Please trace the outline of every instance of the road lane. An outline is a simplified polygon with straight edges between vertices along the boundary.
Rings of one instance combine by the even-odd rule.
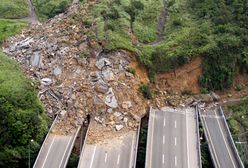
[[[62,135],[52,134],[50,133],[44,143],[33,167],[36,168],[62,168],[66,167],[66,164],[69,158],[70,154],[71,151],[74,145],[74,141],[76,137],[79,130],[80,129],[76,130],[75,129],[75,133],[71,135]]]
[[[239,168],[238,163],[236,159],[236,157],[229,140],[228,133],[225,127],[224,126],[224,116],[220,115],[216,108],[205,112],[201,112],[202,116],[203,126],[204,126],[210,142],[209,143],[212,150],[213,157],[215,160],[216,166],[222,168],[222,167],[231,168]]]
[[[134,159],[136,155],[135,151],[135,147],[137,142],[137,136],[135,131],[131,131],[121,137],[118,137],[104,142],[104,144],[86,144],[80,156],[80,160],[78,166],[78,168],[100,168],[98,167],[105,168],[132,168],[134,164]]]
[[[198,163],[197,138],[196,118],[195,113],[193,108],[188,110],[184,109],[178,109],[164,108],[163,111],[159,110],[151,110],[150,113],[148,132],[147,150],[146,163],[146,168],[152,168],[175,167],[182,167],[193,168],[198,167]]]

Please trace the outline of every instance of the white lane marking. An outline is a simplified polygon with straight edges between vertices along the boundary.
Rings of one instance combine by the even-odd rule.
[[[203,123],[205,123],[206,131],[209,136],[210,145],[212,143],[211,147],[212,145],[213,149],[213,152],[215,156],[217,163],[218,167],[220,167],[220,166],[217,155],[215,149],[213,142],[212,142],[211,137],[210,133],[208,129],[207,122],[206,122],[204,117],[202,117]]]
[[[176,147],[177,143],[177,138],[175,136],[175,143],[174,143]]]
[[[164,122],[163,123],[165,128],[166,120],[164,117]]]
[[[165,136],[163,134],[163,144],[165,144]]]
[[[131,151],[130,160],[129,167],[131,168],[132,167],[133,159],[133,152],[134,154],[133,148],[135,151],[136,149],[134,149],[134,144],[135,135],[133,135],[132,140]]]
[[[63,154],[61,161],[59,165],[59,168],[60,168],[64,160],[65,155],[67,152],[67,150],[71,141],[72,137],[72,135],[69,139],[68,144],[67,142],[66,148]]]
[[[175,168],[177,165],[177,156],[175,156]]]
[[[154,127],[155,114],[153,111],[154,116],[153,114],[152,125],[152,130],[151,141],[151,145],[150,149],[151,147],[150,152],[150,158],[149,161],[150,159],[149,167],[151,168],[152,162],[152,155],[153,147],[152,149],[153,145],[153,141]],[[152,112],[152,111],[151,110],[151,112]],[[151,114],[151,116],[152,116],[152,115]]]
[[[175,119],[175,128],[177,128],[177,121]]]
[[[190,168],[189,157],[189,152],[188,139],[188,126],[187,113],[187,109],[185,109],[185,113],[186,123],[186,137],[187,151],[187,167]]]
[[[183,110],[178,111],[176,110],[170,111],[172,110],[162,110],[165,112],[177,114],[185,115],[187,113],[183,112]],[[196,115],[191,112],[187,112],[188,115],[194,116]]]
[[[50,152],[52,146],[54,142],[55,138],[53,136],[53,139],[51,145],[50,145],[46,156],[42,165],[42,168],[43,168],[46,162],[48,156]]]
[[[119,164],[120,158],[120,154],[118,154],[117,163],[118,166]]]
[[[90,168],[92,168],[94,157],[96,150],[97,146],[95,146],[94,149],[92,157],[90,164]]]
[[[163,165],[165,162],[164,154],[163,153],[162,160]]]
[[[220,125],[219,120],[218,118],[217,121],[219,128],[221,132],[221,134],[224,140],[225,145],[227,149],[229,156],[231,159],[233,166],[236,167],[234,163],[233,158],[231,156],[230,151],[227,145],[226,138],[225,140],[224,134]],[[215,110],[215,112],[216,117],[217,115]]]
[[[106,151],[105,155],[105,159],[104,160],[106,164],[107,160],[108,155]]]

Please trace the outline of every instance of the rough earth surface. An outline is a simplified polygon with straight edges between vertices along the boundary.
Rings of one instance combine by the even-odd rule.
[[[87,114],[91,114],[91,120],[95,122],[95,129],[93,138],[105,138],[101,135],[107,136],[109,132],[125,132],[130,129],[136,129],[140,118],[146,113],[147,102],[142,96],[138,89],[144,78],[143,76],[139,77],[139,74],[135,75],[128,72],[129,66],[135,66],[134,62],[137,62],[136,58],[128,52],[124,51],[118,51],[106,54],[102,50],[101,46],[95,41],[90,39],[86,34],[94,28],[94,24],[90,28],[82,24],[82,22],[73,24],[71,21],[79,10],[79,6],[72,6],[65,14],[61,14],[50,20],[46,23],[32,26],[21,34],[6,41],[2,50],[20,63],[28,77],[37,82],[39,97],[44,104],[49,116],[54,117],[57,113],[59,116],[59,121],[56,125],[54,133],[61,134],[69,134],[77,127],[82,124]],[[88,10],[81,7],[80,9],[81,15]]]

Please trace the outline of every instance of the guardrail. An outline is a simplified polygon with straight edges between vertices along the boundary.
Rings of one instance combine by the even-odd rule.
[[[81,161],[81,155],[84,150],[86,143],[89,130],[91,122],[90,120],[89,123],[86,133],[83,145],[81,150],[79,151],[81,151],[78,164],[77,168],[81,168],[80,167],[81,163],[80,165]]]
[[[72,148],[73,150],[74,145],[71,145],[71,146],[67,154],[66,160],[65,161],[64,168],[67,166],[67,163],[71,154]],[[76,138],[81,128],[81,127],[82,126],[78,127],[77,131],[76,131],[73,139],[72,144],[74,144],[76,140]]]
[[[238,152],[233,140],[232,135],[228,126],[227,121],[226,123],[226,118],[223,111],[222,107],[220,105],[219,110],[220,111],[222,116],[223,116],[224,120],[224,124],[227,130],[229,135],[228,134],[229,138],[228,138],[231,143],[232,147],[232,148],[234,151],[236,158],[238,161],[240,167],[244,168],[244,166]]]
[[[34,168],[38,160],[44,146],[46,141],[48,138],[50,134],[52,129],[53,129],[54,125],[56,122],[58,118],[58,116],[57,114],[47,134],[43,142],[39,152],[36,158],[36,160],[33,166],[33,168]]]
[[[199,119],[198,111],[198,107],[197,105],[195,111],[196,115],[196,119],[197,133],[197,142],[198,146],[197,144],[198,152],[198,160],[199,168],[202,168],[201,153],[200,142],[199,127],[199,123],[198,119]]]
[[[136,166],[137,156],[138,149],[138,145],[140,137],[139,135],[140,135],[141,122],[141,118],[140,118],[138,130],[136,134],[137,134],[136,138],[137,136],[136,141],[136,145],[134,151],[135,156],[134,157],[134,163],[133,168],[137,167]]]
[[[148,154],[148,150],[150,150],[149,145],[150,143],[148,141],[151,133],[151,129],[149,129],[150,122],[152,122],[150,118],[151,113],[152,109],[152,107],[150,107],[149,114],[148,128],[147,137],[146,152],[146,153],[145,168],[149,167],[148,166],[148,163],[151,164],[147,161],[149,160],[148,157],[149,157]]]
[[[217,158],[215,158],[215,155],[213,151],[212,147],[210,143],[211,143],[210,138],[207,132],[209,132],[205,129],[204,125],[203,127],[204,133],[204,135],[208,143],[209,150],[211,154],[211,159],[214,164],[215,167],[218,168],[218,166],[217,161],[216,163]],[[199,107],[197,108],[199,113],[201,122],[203,126],[205,123],[204,122],[203,116],[202,118],[201,114],[201,110],[200,112]]]

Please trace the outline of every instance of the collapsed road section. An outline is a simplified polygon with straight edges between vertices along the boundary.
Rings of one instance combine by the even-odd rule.
[[[89,142],[87,137],[83,148],[83,149],[80,156],[80,160],[78,166],[78,168],[100,168],[98,167],[105,168],[131,168],[135,167],[136,157],[137,151],[138,135],[138,131],[133,131],[131,130],[122,135],[115,137],[112,138],[102,142],[92,143]],[[90,130],[90,128],[92,124],[90,124],[89,128]]]
[[[56,128],[57,118],[56,118],[53,123],[45,139],[38,155],[34,164],[33,168],[65,168],[67,164],[69,158],[76,139],[78,133],[80,129],[80,127],[79,127],[71,132],[71,134],[66,134],[68,135],[62,134],[57,134],[53,133],[54,129]]]

